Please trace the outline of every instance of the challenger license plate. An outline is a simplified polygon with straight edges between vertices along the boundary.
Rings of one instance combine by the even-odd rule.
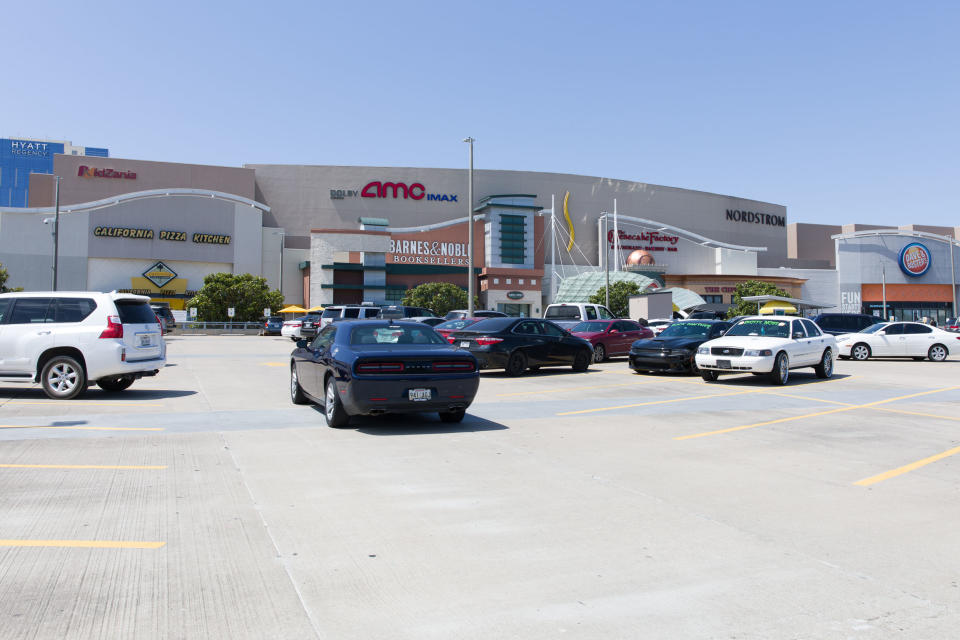
[[[459,346],[462,348],[467,348],[470,346],[470,342],[468,341],[461,341]]]
[[[431,389],[410,389],[408,393],[410,400],[415,402],[422,401],[429,401],[431,398]]]
[[[724,369],[730,369],[731,367],[731,361],[729,360],[717,360],[717,368]]]

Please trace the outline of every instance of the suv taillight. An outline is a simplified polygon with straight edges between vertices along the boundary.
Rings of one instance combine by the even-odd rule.
[[[100,334],[99,338],[104,339],[119,338],[123,338],[123,326],[119,316],[109,316],[107,328]]]

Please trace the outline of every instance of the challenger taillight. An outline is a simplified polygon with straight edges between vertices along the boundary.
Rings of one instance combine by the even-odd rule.
[[[456,342],[456,338],[452,337],[454,336],[447,336],[447,341],[452,344]]]
[[[438,361],[432,363],[432,370],[436,372],[454,372],[458,373],[469,372],[474,372],[474,364],[469,361]]]
[[[399,373],[404,371],[404,364],[401,362],[367,362],[356,365],[356,373]]]
[[[123,326],[119,316],[108,316],[108,321],[107,328],[98,336],[102,339],[123,338]]]
[[[479,337],[474,340],[475,343],[480,346],[487,346],[496,344],[502,342],[504,339],[500,338],[486,336],[482,336],[484,337]]]

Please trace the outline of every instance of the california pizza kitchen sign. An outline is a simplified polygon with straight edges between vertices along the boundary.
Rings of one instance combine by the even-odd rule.
[[[394,263],[420,264],[431,265],[447,265],[468,266],[467,244],[454,242],[403,240],[390,240],[390,253]]]

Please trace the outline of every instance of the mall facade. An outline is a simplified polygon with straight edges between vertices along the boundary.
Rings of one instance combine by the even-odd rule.
[[[30,174],[27,207],[0,207],[0,260],[11,274],[8,284],[36,291],[52,287],[54,175],[60,176],[60,228],[58,278],[60,289],[131,290],[182,308],[208,274],[222,271],[259,275],[284,293],[285,302],[307,306],[361,302],[396,303],[415,285],[436,280],[468,285],[467,215],[474,214],[474,279],[482,307],[537,316],[550,300],[552,280],[602,268],[606,259],[612,269],[621,268],[629,254],[642,250],[661,286],[688,288],[719,308],[729,305],[736,283],[753,278],[772,282],[792,295],[839,306],[847,261],[837,258],[843,229],[790,223],[783,205],[699,191],[581,175],[497,170],[475,170],[473,206],[467,204],[468,173],[465,169],[283,165],[208,166],[55,153],[52,173]],[[937,267],[920,276],[943,286],[942,259],[933,247],[931,255]]]

